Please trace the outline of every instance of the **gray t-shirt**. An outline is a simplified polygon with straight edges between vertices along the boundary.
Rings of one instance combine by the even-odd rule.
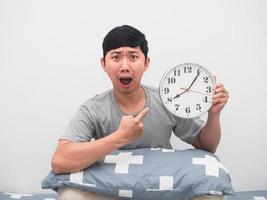
[[[197,138],[205,122],[199,118],[187,119],[180,118],[167,111],[160,99],[158,89],[142,85],[145,91],[146,97],[146,107],[148,107],[149,111],[142,121],[144,126],[144,132],[143,136],[133,143],[127,145],[120,149],[146,148],[155,147],[168,148],[168,149],[172,148],[170,143],[170,139],[172,132],[179,138],[187,143],[192,144]],[[90,141],[92,138],[97,139],[102,138],[112,133],[118,129],[122,116],[127,114],[123,113],[116,101],[114,95],[113,90],[109,90],[90,99],[82,105],[71,119],[69,124],[66,129],[65,134],[59,139],[64,139],[76,142]],[[136,112],[131,114],[136,115]]]

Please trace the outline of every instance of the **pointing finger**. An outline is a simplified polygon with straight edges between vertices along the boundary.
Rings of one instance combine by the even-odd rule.
[[[147,113],[149,109],[147,106],[146,108],[139,113],[135,118],[136,119],[139,121],[141,121]]]

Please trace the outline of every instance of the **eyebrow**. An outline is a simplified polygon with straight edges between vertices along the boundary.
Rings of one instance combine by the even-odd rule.
[[[122,54],[123,51],[112,51],[111,54]],[[132,51],[126,51],[127,53],[134,54],[132,53],[137,53],[139,52],[134,50]]]

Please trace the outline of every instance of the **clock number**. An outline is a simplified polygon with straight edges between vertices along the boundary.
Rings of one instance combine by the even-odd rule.
[[[206,75],[204,78],[203,76],[204,83],[208,83],[208,79],[209,79]]]
[[[164,88],[164,93],[167,94],[169,93],[169,88],[167,87]]]
[[[207,86],[206,88],[206,92],[209,93],[211,93],[212,89],[211,86]]]
[[[167,103],[172,103],[172,97],[168,97],[167,100],[166,104]]]
[[[176,69],[174,69],[174,76],[180,76],[180,70]]]
[[[196,110],[199,110],[200,112],[201,108],[200,104],[196,104]]]
[[[169,77],[168,80],[168,84],[174,84],[176,81],[177,80],[173,77]]]
[[[184,73],[191,73],[192,71],[192,67],[191,66],[187,66],[185,67],[184,68]]]
[[[178,111],[180,104],[176,104],[174,105],[175,107],[175,111]]]
[[[204,98],[204,102],[207,103],[208,101],[208,96],[205,96]]]
[[[190,107],[186,107],[185,110],[185,111],[188,115],[190,112]]]

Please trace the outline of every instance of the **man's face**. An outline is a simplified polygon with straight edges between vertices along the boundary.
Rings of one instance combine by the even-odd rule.
[[[105,59],[101,59],[101,63],[103,68],[110,78],[112,82],[114,89],[118,91],[123,92],[129,93],[133,91],[139,87],[142,76],[144,71],[148,68],[149,64],[149,58],[145,59],[145,57],[140,48],[140,47],[133,48],[129,47],[122,47],[110,50],[106,55]]]

